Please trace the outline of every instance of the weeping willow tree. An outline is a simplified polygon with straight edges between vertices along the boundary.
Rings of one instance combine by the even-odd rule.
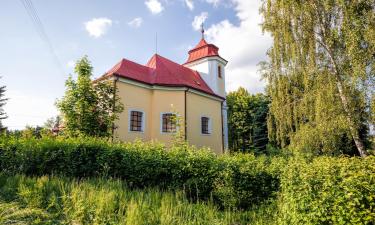
[[[273,45],[268,52],[270,60],[263,65],[263,74],[269,83],[267,91],[272,100],[268,121],[269,137],[278,145],[283,147],[288,145],[297,150],[314,152],[318,154],[350,151],[352,146],[360,156],[366,156],[366,137],[369,118],[369,105],[374,86],[373,82],[375,69],[375,2],[371,0],[311,0],[307,1],[285,0],[263,0],[261,10],[264,20],[262,26],[264,31],[269,32],[273,38]]]

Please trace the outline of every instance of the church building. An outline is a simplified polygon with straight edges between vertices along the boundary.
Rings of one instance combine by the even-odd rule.
[[[112,79],[124,106],[124,110],[115,124],[114,137],[122,141],[133,141],[137,139],[148,141],[158,141],[168,145],[173,141],[174,135],[179,130],[189,144],[199,147],[208,147],[218,154],[224,153],[227,148],[227,114],[225,100],[226,95],[225,88],[225,67],[228,62],[219,55],[219,48],[212,44],[207,43],[204,37],[204,32],[202,28],[202,38],[196,47],[189,51],[187,61],[181,65],[157,54],[153,55],[145,66],[126,59],[120,61],[102,77]],[[176,117],[183,123],[176,123]]]

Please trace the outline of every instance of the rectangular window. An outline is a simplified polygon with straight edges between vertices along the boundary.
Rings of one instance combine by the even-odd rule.
[[[210,134],[209,126],[209,122],[210,122],[208,117],[201,117],[201,133],[204,134]]]
[[[162,132],[167,133],[171,133],[176,132],[176,116],[174,114],[170,113],[164,113],[166,114],[162,114]]]
[[[137,111],[131,111],[130,120],[130,131],[135,131],[142,132],[142,126],[143,112]]]
[[[222,78],[222,70],[220,64],[218,67],[218,77],[221,78]]]

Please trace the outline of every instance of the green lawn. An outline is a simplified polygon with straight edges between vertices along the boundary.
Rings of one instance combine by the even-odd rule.
[[[52,177],[45,176],[41,177],[26,177],[21,175],[11,176],[0,174],[0,224],[133,224],[207,224],[273,224],[275,216],[275,204],[263,205],[248,211],[224,211],[220,210],[210,202],[190,202],[185,196],[183,192],[162,191],[155,189],[129,190],[124,182],[118,180],[96,179],[83,180],[79,181],[66,178]]]

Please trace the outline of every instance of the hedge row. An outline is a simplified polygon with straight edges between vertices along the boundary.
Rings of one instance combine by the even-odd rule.
[[[202,149],[199,150],[182,145],[167,150],[161,145],[138,142],[121,144],[110,144],[102,140],[82,138],[78,139],[23,139],[5,138],[0,141],[0,164],[2,172],[13,173],[19,173],[29,175],[47,175],[52,174],[79,178],[103,176],[124,179],[130,187],[142,188],[147,187],[159,187],[163,189],[183,189],[192,198],[206,199],[210,198],[221,206],[229,208],[246,208],[275,196],[279,186],[279,178],[268,170],[268,160],[255,157],[251,155],[224,156],[219,157],[210,151]]]
[[[281,186],[282,192],[280,193],[279,208],[281,217],[280,224],[375,224],[375,156],[364,158],[326,157],[315,158],[311,163],[300,159],[291,159],[281,177]]]
[[[184,145],[167,149],[161,145],[138,142],[131,144],[109,144],[105,141],[92,139],[69,139],[65,140],[53,139],[22,139],[2,138],[0,142],[0,167],[3,172],[10,173],[18,173],[37,176],[52,174],[78,178],[93,177],[110,177],[124,179],[128,186],[137,188],[150,187],[158,187],[162,189],[183,189],[191,198],[211,199],[222,207],[229,208],[240,208],[245,209],[264,201],[277,196],[279,224],[375,224],[375,157],[371,156],[364,159],[359,158],[331,157],[318,157],[312,160],[306,160],[300,157],[257,157],[247,154],[241,154],[233,156],[217,156],[208,150],[191,148]]]

